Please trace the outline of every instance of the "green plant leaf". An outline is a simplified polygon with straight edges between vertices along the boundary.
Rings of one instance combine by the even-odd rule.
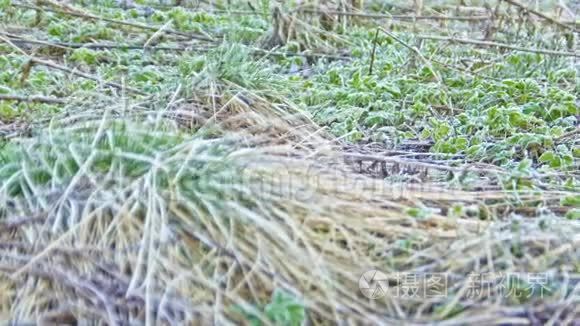
[[[278,289],[272,295],[271,302],[264,308],[265,315],[277,325],[292,326],[300,326],[305,320],[306,316],[305,309],[302,303],[299,301],[292,295],[282,290]]]
[[[570,220],[580,220],[580,209],[573,209],[569,211],[568,211],[566,215],[566,218]]]

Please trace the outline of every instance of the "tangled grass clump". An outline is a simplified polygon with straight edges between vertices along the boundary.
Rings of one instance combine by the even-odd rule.
[[[170,119],[151,124],[146,122],[103,120],[52,130],[2,150],[0,198],[2,209],[0,270],[13,277],[0,279],[0,315],[12,322],[84,322],[101,320],[110,324],[207,322],[222,323],[250,320],[298,325],[304,320],[323,321],[383,322],[401,316],[417,315],[418,321],[449,317],[452,312],[459,322],[470,315],[456,300],[462,296],[468,270],[497,271],[550,270],[557,281],[567,273],[563,267],[575,250],[561,243],[575,237],[575,225],[546,224],[563,238],[541,231],[540,226],[518,231],[515,243],[510,226],[488,228],[485,223],[450,220],[435,213],[418,220],[409,207],[387,192],[376,192],[372,179],[353,175],[338,166],[338,174],[323,168],[326,160],[316,150],[275,143],[264,136],[230,132],[216,137],[181,133]],[[450,272],[450,297],[425,302],[421,305],[390,295],[383,300],[371,301],[363,297],[357,288],[359,275],[371,268],[392,272]],[[480,305],[495,319],[511,313],[493,308],[492,300],[502,299],[497,292]],[[404,193],[408,201],[432,198],[432,192],[417,188]],[[557,294],[567,317],[572,293]],[[556,283],[551,290],[556,294],[561,285]]]
[[[78,128],[62,129],[25,141],[19,148],[5,148],[2,187],[3,216],[7,245],[3,254],[2,270],[21,275],[9,282],[6,310],[18,323],[37,318],[52,318],[55,310],[81,318],[102,318],[110,323],[154,320],[172,322],[208,318],[229,319],[233,307],[247,302],[260,302],[277,286],[298,293],[304,291],[312,262],[320,260],[318,251],[325,242],[299,226],[312,218],[334,218],[335,206],[321,206],[313,216],[309,208],[312,201],[337,196],[321,192],[307,202],[293,199],[288,192],[291,180],[301,189],[311,188],[305,176],[306,162],[287,157],[288,148],[266,147],[250,137],[228,135],[213,139],[180,134],[164,126],[156,129],[137,123],[103,121]],[[322,261],[315,273],[330,281],[334,276],[330,272],[338,269]],[[264,183],[264,176],[281,176],[281,167],[288,170],[288,179],[278,184]],[[33,279],[43,279],[41,287],[19,286]],[[352,202],[344,201],[345,208],[355,209]],[[220,299],[211,308],[206,300]],[[263,186],[282,186],[267,192]],[[325,287],[317,291],[331,296]],[[48,263],[52,273],[43,273]],[[229,280],[221,280],[226,270]],[[75,259],[74,267],[66,263]],[[223,298],[214,297],[220,291]]]

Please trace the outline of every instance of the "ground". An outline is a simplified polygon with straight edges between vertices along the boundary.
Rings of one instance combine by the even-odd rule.
[[[213,324],[415,324],[572,324],[580,322],[580,163],[580,89],[577,6],[574,1],[356,1],[358,10],[347,1],[106,1],[101,0],[35,1],[0,0],[0,323]]]

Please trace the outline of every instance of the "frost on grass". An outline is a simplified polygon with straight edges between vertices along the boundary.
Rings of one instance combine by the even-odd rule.
[[[546,216],[541,224],[520,226],[514,221],[485,228],[485,223],[453,221],[434,213],[418,218],[406,207],[386,195],[367,190],[375,180],[328,172],[304,151],[281,145],[273,146],[258,136],[230,133],[215,137],[177,132],[172,123],[159,123],[157,128],[142,122],[104,120],[71,128],[59,128],[2,149],[0,196],[2,207],[2,257],[0,269],[14,277],[0,279],[2,315],[20,323],[41,318],[49,321],[67,317],[81,321],[104,320],[113,323],[137,322],[238,321],[246,319],[266,321],[288,320],[291,324],[305,317],[304,310],[312,320],[388,321],[396,312],[390,302],[394,297],[372,302],[360,295],[357,285],[362,271],[375,268],[387,271],[451,272],[449,291],[455,295],[417,305],[410,301],[397,302],[397,313],[422,313],[423,309],[435,309],[442,318],[467,308],[453,301],[462,294],[466,270],[488,270],[492,266],[484,261],[492,257],[495,271],[551,271],[553,298],[543,300],[563,300],[559,291],[564,275],[560,268],[572,262],[573,249],[561,244],[577,232],[577,225],[557,223]],[[493,317],[505,314],[491,303],[495,300],[516,300],[493,293],[480,304]],[[358,180],[358,187],[344,187],[340,176]],[[409,197],[421,198],[430,196],[420,190],[408,193]]]
[[[230,1],[227,8],[219,1],[168,7],[156,2],[29,3],[1,1],[0,20],[0,323],[215,324],[382,324],[446,322],[452,325],[555,322],[570,323],[578,317],[578,77],[574,35],[565,28],[503,2],[494,10],[496,21],[482,20],[475,5],[467,8],[425,1],[425,8],[407,8],[402,4],[366,3],[365,14],[351,16],[345,1],[313,2]],[[359,287],[360,276],[374,269],[386,274],[391,291],[371,301]],[[428,290],[416,282],[430,274],[446,278],[445,296],[416,296]],[[501,47],[459,43],[453,38],[475,40],[490,38]],[[486,276],[485,291],[473,296],[474,280]],[[566,23],[563,4],[555,14]],[[409,13],[425,15],[409,21]]]

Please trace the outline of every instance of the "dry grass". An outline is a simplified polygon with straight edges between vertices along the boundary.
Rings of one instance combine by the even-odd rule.
[[[359,174],[352,174],[336,152],[320,150],[321,140],[306,133],[301,134],[303,146],[280,141],[279,133],[260,134],[222,130],[219,136],[206,135],[202,128],[191,136],[176,130],[174,120],[160,117],[152,122],[140,119],[104,119],[91,121],[78,118],[73,126],[61,127],[56,121],[46,133],[32,139],[24,139],[1,170],[3,177],[0,192],[2,212],[0,268],[6,275],[0,280],[2,320],[21,323],[39,321],[50,322],[103,320],[110,324],[143,323],[238,323],[244,320],[238,309],[251,303],[264,302],[279,288],[298,297],[312,323],[383,323],[400,318],[411,318],[418,322],[445,319],[452,324],[475,322],[525,322],[531,316],[542,321],[556,310],[563,321],[575,317],[578,275],[574,274],[579,231],[577,223],[543,218],[545,225],[527,220],[488,222],[460,218],[450,219],[435,213],[420,220],[405,213],[410,205],[437,198],[438,190],[425,184],[402,189]],[[363,272],[375,268],[387,273],[447,273],[449,277],[449,296],[425,301],[388,295],[380,300],[368,300],[359,293],[358,280]],[[465,298],[469,272],[523,273],[549,273],[555,295],[527,306],[507,308],[503,305],[519,299],[494,291],[474,302]],[[459,191],[440,193],[439,201],[476,201],[483,194]],[[280,121],[279,129],[300,130]],[[490,193],[491,198],[507,198],[508,194]],[[253,119],[248,111],[236,116]],[[268,317],[255,313],[267,323]]]
[[[28,125],[36,134],[10,133],[10,141],[0,152],[0,323],[19,324],[245,324],[252,319],[267,324],[285,324],[265,313],[263,307],[280,291],[291,295],[306,314],[304,324],[323,325],[346,324],[426,324],[438,322],[444,325],[487,324],[574,324],[580,316],[580,224],[541,210],[572,192],[546,187],[545,191],[510,191],[502,189],[497,176],[505,172],[500,168],[470,164],[436,164],[417,159],[366,151],[356,145],[345,150],[344,140],[332,137],[286,99],[284,85],[278,85],[261,66],[224,67],[218,59],[171,93],[166,101],[151,97],[128,106],[124,98],[100,94],[47,120]],[[393,292],[373,301],[363,296],[358,285],[362,273],[375,269],[387,273],[392,290],[404,285],[397,275],[446,275],[446,295],[435,297],[405,297]],[[265,36],[266,49],[296,41],[304,49],[332,47],[343,41],[335,33],[301,20],[299,14],[278,12],[271,32]],[[473,192],[441,182],[447,173],[475,173],[477,180]],[[377,166],[391,174],[409,175],[416,172],[421,176],[411,182],[386,182],[371,171]],[[489,289],[476,297],[470,297],[472,274],[489,275]],[[529,275],[535,273],[547,277],[545,296],[532,295]],[[241,63],[236,48],[221,48],[218,57]],[[534,219],[507,214],[526,207]],[[362,171],[364,161],[373,165]],[[417,291],[429,290],[418,284]]]

